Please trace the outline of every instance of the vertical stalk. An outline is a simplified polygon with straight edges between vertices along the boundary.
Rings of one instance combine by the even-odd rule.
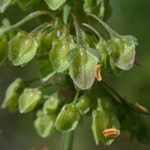
[[[62,140],[61,143],[62,141],[61,146],[61,150],[72,150],[73,142],[74,135],[74,131],[70,131],[70,132],[63,133],[62,136]]]

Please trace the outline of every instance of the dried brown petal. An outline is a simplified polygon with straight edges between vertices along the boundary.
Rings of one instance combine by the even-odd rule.
[[[137,103],[134,104],[134,109],[139,112],[148,112],[148,110],[144,107]]]
[[[109,128],[111,129],[105,129],[102,134],[106,139],[115,137],[120,135],[119,131],[118,130],[114,128]]]
[[[95,71],[95,76],[98,81],[101,81],[102,79],[100,72],[101,70],[101,66],[99,65],[97,65]]]

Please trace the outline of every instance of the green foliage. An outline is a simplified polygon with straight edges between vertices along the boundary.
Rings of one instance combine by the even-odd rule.
[[[24,18],[12,26],[8,19],[4,19],[0,28],[0,65],[4,64],[7,57],[13,66],[24,66],[32,60],[39,67],[39,78],[24,82],[21,78],[17,78],[8,88],[5,95],[5,99],[1,108],[9,108],[10,112],[19,110],[20,113],[26,113],[31,112],[36,115],[34,125],[37,132],[42,138],[48,137],[55,129],[60,132],[68,134],[74,131],[79,123],[79,119],[87,115],[92,117],[92,131],[97,145],[101,143],[109,146],[122,131],[128,131],[132,137],[135,137],[140,144],[150,147],[150,140],[149,118],[150,113],[144,108],[139,106],[138,111],[133,105],[126,101],[116,92],[103,81],[95,81],[96,78],[107,75],[112,74],[119,76],[125,71],[130,69],[134,66],[136,50],[137,39],[130,35],[120,35],[111,29],[105,21],[110,14],[109,0],[47,0],[43,1],[39,0],[0,0],[0,13],[4,13],[11,4],[19,4],[20,8],[25,11],[30,11],[29,15]],[[36,28],[28,32],[21,29],[21,25],[37,17],[39,22]],[[37,85],[32,83],[38,80]],[[50,87],[52,90],[44,90]],[[41,17],[41,15],[46,15]]]

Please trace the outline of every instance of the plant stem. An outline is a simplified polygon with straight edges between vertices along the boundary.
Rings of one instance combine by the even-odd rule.
[[[19,27],[25,23],[33,19],[34,18],[39,17],[37,16],[49,14],[49,12],[47,11],[37,11],[35,12],[34,12],[30,14],[21,20],[17,23],[13,25],[12,26],[1,33],[0,34],[3,34],[8,32]]]
[[[104,39],[100,33],[94,28],[88,24],[86,23],[82,23],[82,25],[88,28],[94,32],[99,38],[99,39],[103,39],[104,41]]]
[[[120,35],[113,30],[102,20],[95,15],[90,13],[87,13],[87,15],[92,17],[98,21],[106,30],[110,35],[111,36],[115,35],[119,36]]]
[[[73,142],[74,135],[74,131],[70,131],[70,132],[63,133],[62,136],[62,140],[61,143],[62,141],[61,146],[61,150],[72,150]]]

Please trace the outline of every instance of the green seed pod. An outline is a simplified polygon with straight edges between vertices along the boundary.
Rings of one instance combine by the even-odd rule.
[[[55,93],[50,96],[48,98],[44,104],[43,109],[44,113],[47,114],[51,113],[55,113],[57,109],[60,102],[60,100],[58,96],[58,93]]]
[[[108,42],[107,49],[109,56],[111,53],[111,57],[112,57],[114,62],[117,67],[123,70],[127,70],[131,69],[134,63],[135,57],[135,46],[137,45],[137,41],[135,37],[131,36],[113,36],[115,37],[111,37],[113,38]]]
[[[9,108],[10,111],[14,111],[18,110],[18,101],[19,97],[23,90],[25,85],[24,84],[23,80],[20,78],[16,78],[18,79],[14,79],[16,80],[12,82],[14,83],[11,83],[7,89],[4,102],[3,101],[2,108],[10,107]]]
[[[45,0],[46,3],[50,9],[55,10],[56,10],[67,1],[65,0],[56,0],[58,1],[54,0]]]
[[[86,51],[87,50],[82,47],[80,47],[79,50],[79,52],[75,57],[73,61],[69,67],[69,72],[70,76],[73,80],[73,81],[77,87],[83,90],[88,89],[91,87],[95,79],[95,70],[97,63],[97,59],[86,52]]]
[[[55,116],[51,115],[42,115],[44,116],[40,116],[34,121],[34,125],[37,132],[42,138],[46,138],[47,137],[53,132],[55,125]]]
[[[119,133],[119,131],[120,125],[118,121],[118,120],[114,114],[107,112],[103,110],[94,110],[92,114],[93,121],[92,122],[92,129],[95,140],[97,145],[101,142],[101,143],[105,145],[109,145],[114,141],[114,137],[109,139],[106,139],[103,135],[103,131],[106,129],[114,128],[118,130]]]
[[[32,60],[32,59],[35,55],[37,51],[38,46],[37,42],[32,35],[22,31],[20,32],[14,37],[10,40],[9,44],[8,55],[9,59],[12,63],[14,66],[23,65],[27,63]]]
[[[7,57],[8,44],[7,41],[0,41],[0,65],[3,64]]]
[[[40,55],[46,54],[47,55],[51,49],[52,48],[52,44],[54,37],[54,31],[48,31],[50,30],[47,31],[43,33],[44,32],[40,32],[36,35],[38,36],[36,37],[39,42],[40,40],[40,44],[39,45],[41,46],[39,46],[37,54]]]
[[[109,145],[113,142],[115,137],[107,138],[103,135],[104,130],[107,129],[116,129],[118,131],[118,135],[117,135],[118,137],[120,130],[119,132],[120,124],[116,116],[108,110],[105,110],[107,105],[106,106],[106,102],[102,102],[103,100],[98,99],[98,108],[92,112],[92,119],[93,117],[92,125],[92,129],[95,140],[97,145],[101,142],[101,143],[105,145]]]
[[[57,117],[56,122],[56,127],[58,131],[65,132],[71,131],[75,129],[78,123],[80,116],[80,115],[76,107],[75,108],[75,104],[66,104],[61,110]]]
[[[77,108],[80,113],[80,114],[85,115],[90,109],[90,98],[86,95],[84,95],[80,97],[78,103],[76,105]]]
[[[70,63],[70,62],[67,61],[67,55],[69,52],[69,51],[73,49],[75,45],[73,40],[74,39],[70,37],[72,36],[68,37],[63,38],[65,39],[60,40],[55,43],[54,44],[51,51],[50,52],[50,60],[55,71],[59,73],[64,71],[69,67]]]
[[[41,98],[42,94],[41,91],[37,90],[39,89],[26,88],[25,90],[24,88],[24,91],[21,95],[19,99],[19,109],[20,113],[26,113],[34,109],[37,104]]]

